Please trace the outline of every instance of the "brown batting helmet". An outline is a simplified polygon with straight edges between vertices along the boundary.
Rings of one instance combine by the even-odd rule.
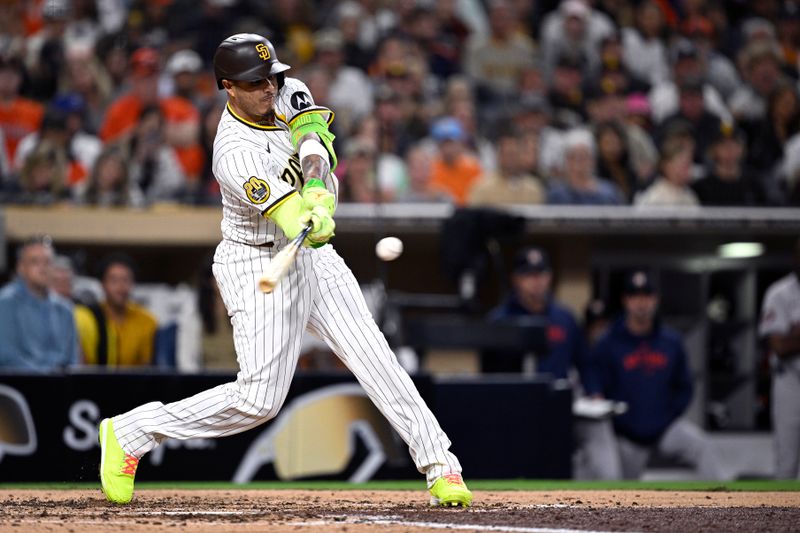
[[[239,33],[226,38],[217,48],[213,60],[215,75],[219,89],[223,88],[222,83],[223,79],[242,81],[258,81],[282,73],[292,67],[279,61],[272,43],[264,37],[256,34],[248,33]]]

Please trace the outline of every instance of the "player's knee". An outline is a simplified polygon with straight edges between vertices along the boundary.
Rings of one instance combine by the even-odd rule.
[[[237,387],[238,403],[238,411],[252,418],[267,420],[275,417],[278,413],[283,402],[283,397],[268,393],[272,389],[263,386],[261,387],[249,386]]]

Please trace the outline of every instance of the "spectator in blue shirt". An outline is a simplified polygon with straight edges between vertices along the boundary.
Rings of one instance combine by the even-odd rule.
[[[59,369],[77,363],[77,337],[72,311],[63,299],[50,290],[53,250],[48,239],[38,239],[24,243],[19,249],[17,259],[17,278],[0,290],[0,369],[43,371]]]
[[[623,298],[624,315],[611,325],[592,350],[588,359],[593,379],[584,380],[589,394],[627,403],[628,411],[613,418],[623,478],[636,479],[640,477],[653,450],[692,465],[703,479],[724,479],[724,474],[713,446],[703,431],[692,422],[682,417],[691,402],[693,391],[692,380],[682,339],[679,333],[661,324],[656,317],[658,297],[650,276],[646,271],[636,270],[626,277]]]
[[[537,247],[521,249],[515,256],[512,275],[513,291],[501,304],[490,312],[489,320],[516,319],[530,317],[544,317],[547,321],[547,338],[549,345],[549,352],[536,355],[536,373],[549,373],[556,378],[567,378],[570,368],[580,366],[584,347],[582,333],[572,313],[553,298],[551,293],[552,273],[549,258],[545,250]],[[510,354],[488,353],[482,356],[482,371],[487,372],[521,372],[524,354]]]

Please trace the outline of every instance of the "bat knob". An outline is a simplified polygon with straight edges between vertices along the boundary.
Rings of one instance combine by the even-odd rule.
[[[265,279],[261,279],[258,284],[261,292],[266,293],[271,293],[275,287],[276,283],[271,280]]]

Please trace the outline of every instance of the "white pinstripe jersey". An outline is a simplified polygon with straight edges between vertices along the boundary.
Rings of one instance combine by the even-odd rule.
[[[220,186],[223,207],[222,234],[224,239],[245,244],[258,245],[284,237],[282,230],[272,221],[262,215],[301,188],[304,182],[298,156],[291,142],[287,123],[301,111],[314,103],[309,91],[305,84],[299,80],[287,77],[276,99],[275,106],[277,120],[275,126],[264,126],[253,123],[237,116],[228,104],[222,114],[213,146],[213,173]],[[337,193],[336,178],[331,174],[331,183],[327,184],[332,192]]]

